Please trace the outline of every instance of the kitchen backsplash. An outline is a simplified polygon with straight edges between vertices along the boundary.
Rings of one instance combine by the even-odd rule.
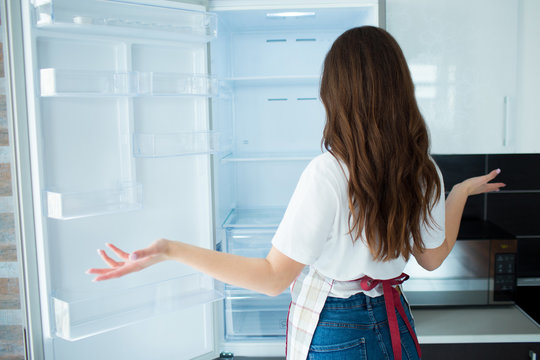
[[[469,177],[484,174],[491,170],[501,168],[501,174],[495,179],[508,185],[498,192],[474,196],[468,199],[464,213],[464,218],[477,218],[490,221],[516,236],[518,240],[518,255],[517,274],[518,278],[540,278],[540,154],[481,154],[477,155],[434,155],[433,157],[439,166],[444,178],[446,192],[450,191],[453,185]],[[539,323],[540,321],[540,312],[537,306],[537,300],[540,295],[540,286],[518,286],[518,291],[516,295],[516,302]]]
[[[443,174],[447,194],[455,184],[469,177],[481,175],[499,167],[502,173],[493,181],[502,182],[508,184],[501,191],[482,195],[477,195],[468,199],[463,218],[477,218],[491,221],[519,238],[540,238],[540,154],[485,154],[481,155],[432,155]]]

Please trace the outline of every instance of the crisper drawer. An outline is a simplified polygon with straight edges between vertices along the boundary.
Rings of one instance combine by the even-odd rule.
[[[227,252],[238,255],[250,257],[257,257],[262,258],[266,256],[271,247],[271,242],[276,230],[275,228],[265,229],[246,228],[246,229],[229,228],[226,230],[227,238]]]
[[[289,290],[276,297],[272,297],[246,290],[234,289],[226,290],[225,308],[226,328],[226,335],[227,339],[241,339],[257,337],[269,338],[270,337],[284,337],[286,333],[287,316],[291,297]]]

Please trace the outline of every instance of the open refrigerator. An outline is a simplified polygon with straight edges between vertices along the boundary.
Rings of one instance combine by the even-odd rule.
[[[109,241],[128,251],[142,248],[158,238],[167,238],[241,255],[264,257],[303,168],[320,152],[325,113],[318,94],[323,58],[336,37],[350,27],[379,24],[379,1],[210,1],[208,7],[166,0],[24,0],[21,4],[31,179],[35,257],[37,272],[34,278],[40,304],[32,310],[40,320],[30,344],[35,358],[56,359],[211,359],[226,351],[245,356],[284,356],[289,291],[273,298],[220,283],[179,263],[164,263],[120,279],[94,284],[84,270],[101,265],[96,250]]]

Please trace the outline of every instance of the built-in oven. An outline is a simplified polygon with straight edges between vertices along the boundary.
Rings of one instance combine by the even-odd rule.
[[[412,257],[404,271],[410,275],[410,279],[403,284],[404,293],[412,306],[478,305],[514,303],[515,299],[517,280],[516,272],[517,252],[517,240],[512,236],[489,222],[479,221],[464,221],[460,230],[460,234],[452,252],[438,269],[431,271],[424,270]]]

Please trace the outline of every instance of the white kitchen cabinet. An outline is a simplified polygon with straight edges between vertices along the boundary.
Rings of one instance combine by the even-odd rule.
[[[432,141],[432,154],[503,153],[538,151],[534,144],[523,144],[520,138],[527,124],[517,120],[518,88],[518,60],[520,56],[518,39],[530,40],[521,36],[522,26],[518,23],[523,11],[521,1],[495,0],[456,1],[428,0],[386,0],[387,29],[397,40],[404,52],[410,67],[416,88],[416,94],[420,109],[430,129]],[[537,86],[530,83],[529,87]],[[534,16],[527,13],[527,17]]]
[[[517,97],[517,117],[515,125],[514,135],[516,139],[515,150],[520,153],[540,153],[540,143],[539,139],[540,129],[540,41],[540,22],[537,20],[540,15],[540,1],[534,0],[519,0],[520,5],[518,29],[519,33],[518,44],[518,65],[517,76],[518,82]]]

